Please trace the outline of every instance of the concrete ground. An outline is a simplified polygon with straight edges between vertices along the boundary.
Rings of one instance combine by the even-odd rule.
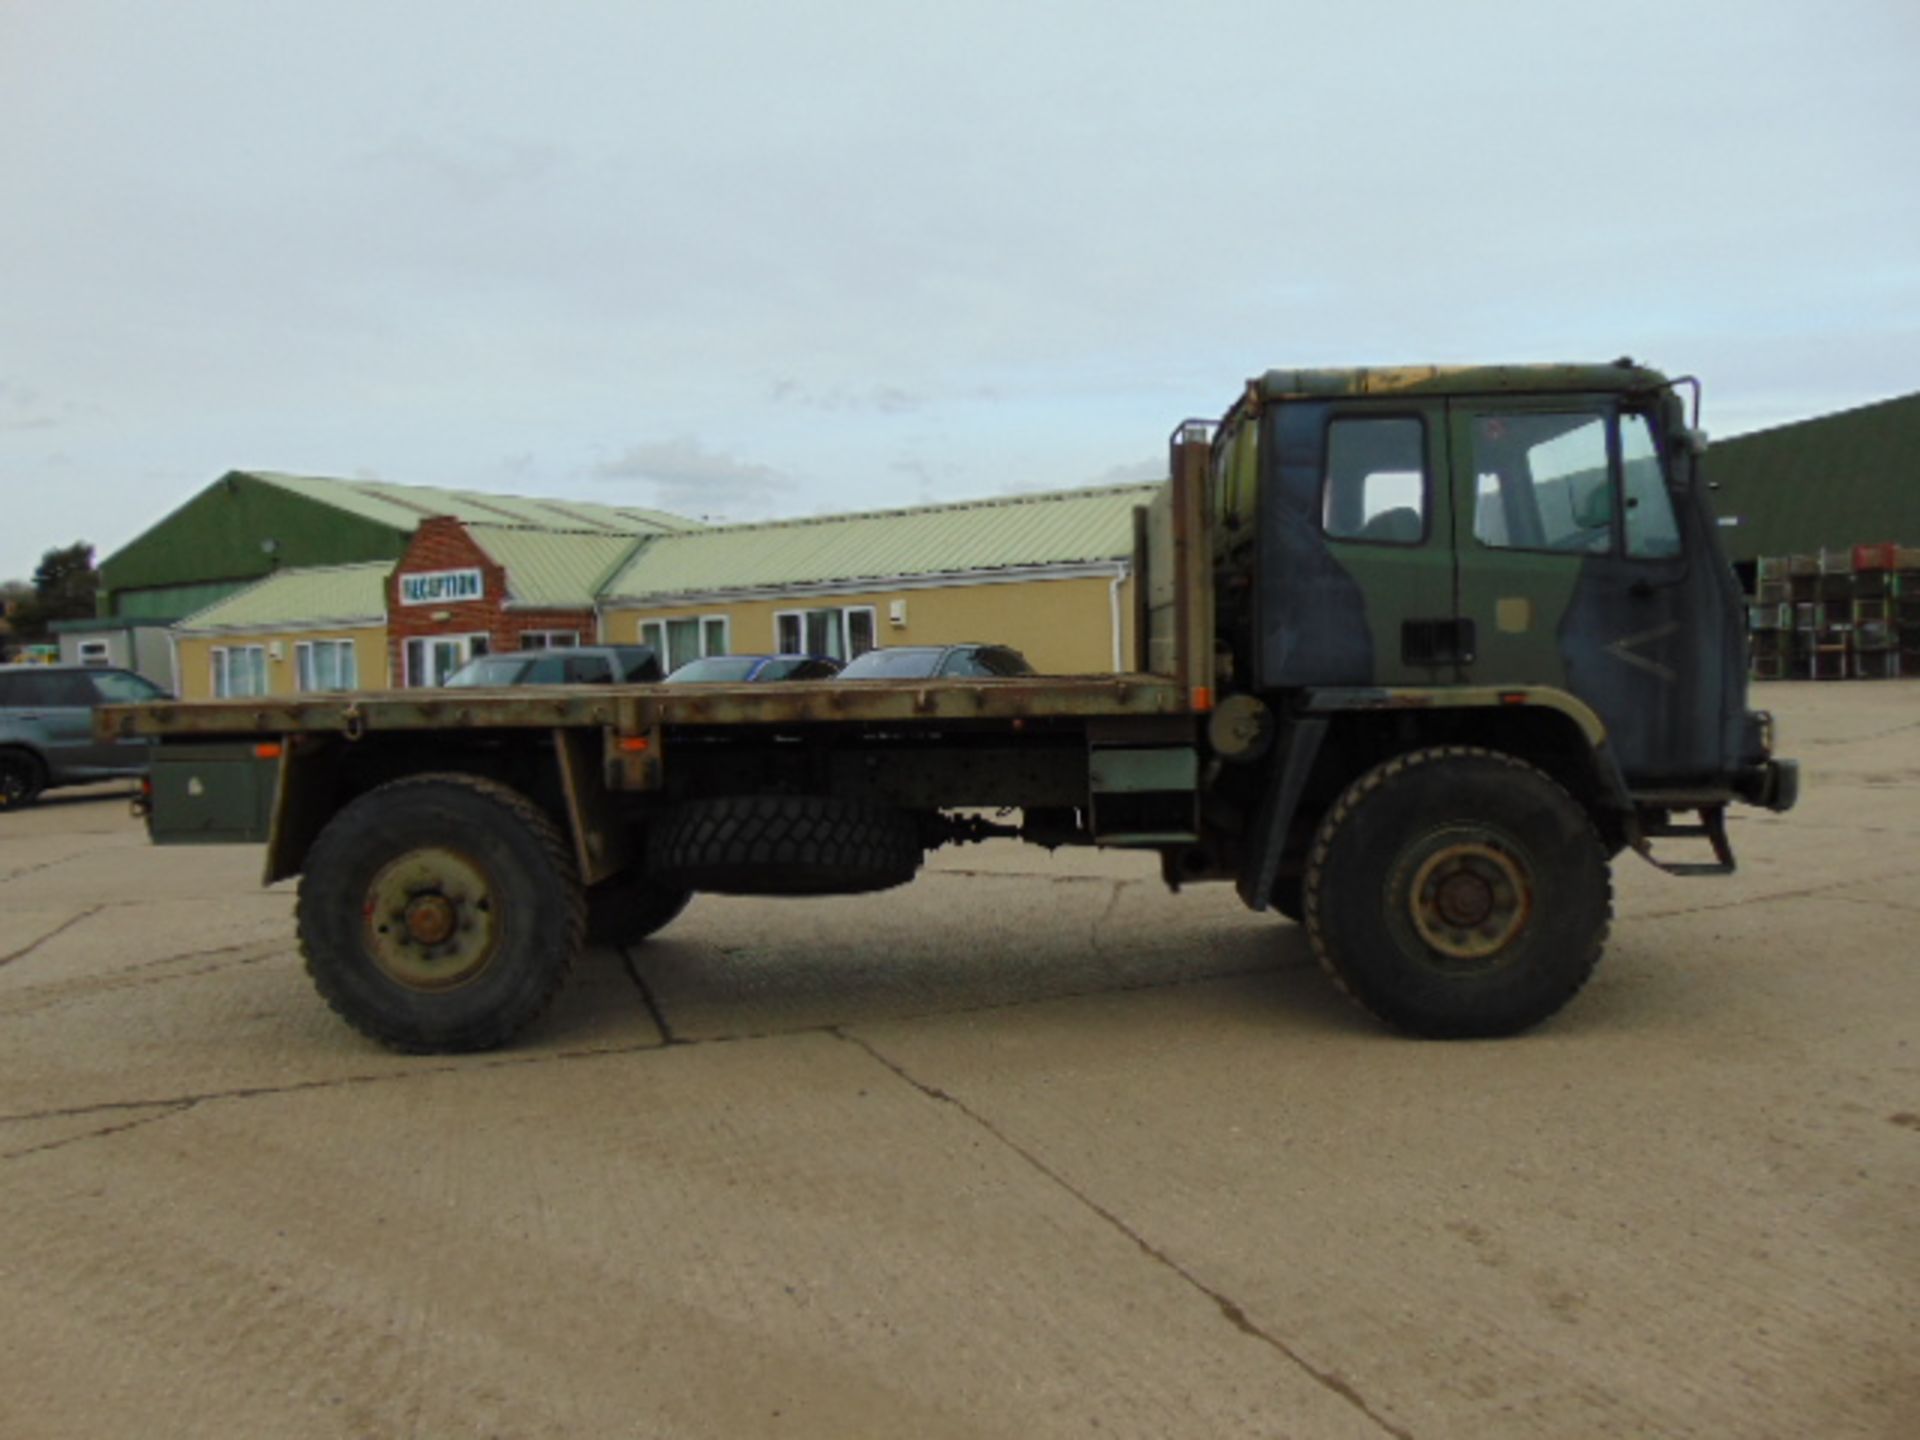
[[[1222,888],[1168,896],[1139,857],[1032,853],[1001,845],[948,852],[910,889],[867,899],[789,902],[701,899],[664,935],[626,955],[597,951],[551,1017],[510,1052],[464,1060],[390,1056],[341,1026],[307,986],[292,945],[289,889],[259,890],[257,850],[150,849],[118,794],[59,796],[0,819],[0,1436],[26,1437],[870,1436],[1914,1436],[1920,1425],[1920,684],[1762,686],[1808,780],[1800,811],[1737,818],[1738,877],[1680,881],[1622,859],[1615,936],[1593,985],[1556,1021],[1517,1041],[1434,1045],[1385,1036],[1336,995],[1289,924],[1243,912]]]

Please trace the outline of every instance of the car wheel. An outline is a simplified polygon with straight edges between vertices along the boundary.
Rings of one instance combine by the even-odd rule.
[[[45,788],[47,776],[44,767],[36,757],[24,751],[0,751],[0,809],[29,805],[36,801]]]

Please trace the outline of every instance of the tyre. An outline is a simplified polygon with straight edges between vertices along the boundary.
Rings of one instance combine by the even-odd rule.
[[[663,883],[694,890],[733,894],[789,895],[868,892],[897,886],[914,877],[924,853],[913,817],[905,812],[840,796],[764,795],[720,798],[683,803],[649,831],[648,869]]]
[[[0,809],[29,805],[36,801],[45,787],[47,777],[44,767],[34,755],[20,750],[0,750]]]
[[[1525,1030],[1560,1010],[1583,985],[1599,959],[1611,918],[1611,887],[1604,846],[1585,810],[1551,778],[1517,759],[1464,746],[1415,751],[1380,765],[1349,786],[1320,824],[1309,859],[1304,898],[1308,936],[1321,965],[1360,1006],[1394,1028],[1435,1039],[1506,1035]]]
[[[1268,901],[1270,908],[1289,921],[1299,925],[1304,919],[1304,882],[1302,876],[1283,876],[1277,878],[1269,894]]]
[[[548,816],[517,792],[496,782],[468,775],[432,774],[391,782],[355,799],[327,824],[308,854],[298,894],[297,928],[309,975],[324,999],[348,1024],[391,1048],[411,1052],[475,1051],[500,1046],[545,1011],[569,975],[584,936],[585,907],[571,851]]]
[[[683,912],[691,897],[690,890],[664,885],[637,869],[617,875],[587,889],[587,935],[593,942],[618,945],[638,943],[662,928]]]

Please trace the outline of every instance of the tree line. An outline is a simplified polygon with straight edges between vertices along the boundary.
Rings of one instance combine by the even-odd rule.
[[[45,551],[29,582],[15,580],[0,585],[0,643],[9,649],[50,642],[53,621],[94,617],[99,576],[93,560],[94,547],[84,541]]]

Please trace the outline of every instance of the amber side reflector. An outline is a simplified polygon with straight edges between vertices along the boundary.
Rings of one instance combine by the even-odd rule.
[[[1501,704],[1506,705],[1523,705],[1529,702],[1526,692],[1501,692],[1498,697]]]
[[[282,744],[275,742],[264,742],[255,745],[252,750],[255,757],[262,760],[270,760],[280,758],[283,752]]]
[[[620,751],[628,753],[638,753],[647,751],[650,747],[650,741],[644,736],[622,736],[617,742],[617,747]]]
[[[1214,706],[1214,699],[1213,692],[1210,687],[1200,686],[1193,688],[1191,692],[1191,705],[1193,710],[1197,712],[1210,712]]]

